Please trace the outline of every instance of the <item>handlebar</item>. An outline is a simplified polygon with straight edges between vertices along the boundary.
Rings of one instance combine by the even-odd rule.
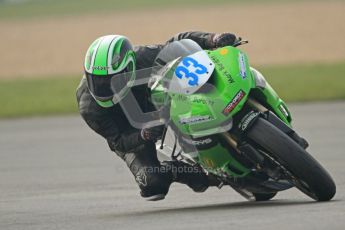
[[[235,42],[233,45],[233,47],[235,47],[249,43],[249,41],[247,40],[242,40],[242,39],[240,36]]]

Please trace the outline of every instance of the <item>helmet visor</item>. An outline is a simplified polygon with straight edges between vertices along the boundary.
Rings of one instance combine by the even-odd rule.
[[[89,89],[96,99],[102,101],[106,101],[111,100],[114,96],[114,94],[119,94],[127,85],[132,75],[133,67],[133,63],[129,63],[129,65],[123,70],[122,71],[115,74],[109,75],[98,75],[87,73],[86,74]],[[111,86],[112,82],[116,81],[116,89],[114,92]]]
[[[103,100],[106,100],[112,97],[113,95],[113,93],[110,86],[111,82],[111,80],[114,75],[97,75],[86,73],[86,76],[88,84],[89,89],[94,96]]]

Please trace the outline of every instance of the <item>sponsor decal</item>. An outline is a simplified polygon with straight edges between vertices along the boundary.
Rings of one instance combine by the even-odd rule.
[[[215,56],[210,56],[210,59],[215,63],[219,70],[223,70],[224,68],[224,66],[219,59]]]
[[[212,118],[208,115],[204,115],[206,116],[197,116],[186,118],[181,118],[179,122],[182,124],[191,124],[203,122],[208,121]]]
[[[145,173],[145,170],[144,169],[140,169],[137,173],[135,177],[136,182],[140,185],[145,186],[147,186],[147,177]]]
[[[187,143],[195,146],[206,145],[212,143],[212,139],[210,138],[203,139],[199,140],[194,140],[183,137],[183,140]]]
[[[227,78],[229,84],[234,83],[235,82],[228,71],[224,70],[223,73]]]
[[[210,106],[214,105],[215,102],[212,100],[205,98],[194,98],[192,102],[194,103],[198,103],[206,105],[212,105]]]
[[[242,90],[240,90],[235,96],[227,105],[224,109],[223,112],[224,115],[228,115],[239,103],[244,97],[245,96],[245,92]]]
[[[239,123],[239,128],[243,131],[247,129],[248,125],[252,122],[252,120],[258,116],[260,114],[257,112],[252,112],[248,114],[242,119],[240,125]]]
[[[93,70],[101,70],[99,71],[103,70],[107,70],[110,68],[106,66],[95,66],[94,65]]]
[[[222,72],[223,75],[226,76],[228,83],[230,84],[235,82],[231,75],[230,74],[226,69],[222,62],[216,57],[214,56],[210,56],[211,60],[215,63],[218,68],[219,71]]]
[[[246,63],[245,56],[243,53],[239,53],[239,57],[238,55],[239,61],[238,59],[239,63],[240,74],[243,80],[244,79],[247,77],[246,67]]]

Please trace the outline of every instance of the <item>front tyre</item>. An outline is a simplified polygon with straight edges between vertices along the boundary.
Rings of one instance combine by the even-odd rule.
[[[259,117],[247,133],[248,137],[257,144],[292,175],[295,186],[305,194],[318,201],[328,201],[332,199],[336,192],[336,187],[334,182],[331,177],[325,169],[308,153],[300,146],[288,136],[276,127],[264,119]]]

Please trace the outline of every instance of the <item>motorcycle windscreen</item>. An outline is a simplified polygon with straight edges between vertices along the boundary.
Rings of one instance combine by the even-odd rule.
[[[173,42],[168,44],[160,51],[155,59],[154,64],[154,66],[158,66],[162,67],[174,60],[181,57],[185,57],[187,56],[203,50],[196,42],[190,39],[181,39],[183,40],[175,41]]]
[[[152,73],[155,75],[157,84],[157,79],[163,79],[164,85],[168,92],[182,94],[192,94],[199,90],[210,78],[214,70],[215,66],[211,59],[208,56],[207,52],[202,49],[197,43],[189,39],[185,39],[173,42],[164,47],[157,57],[155,61],[156,66],[161,67]]]
[[[155,106],[143,106],[143,104],[149,105],[150,97],[148,86],[148,83],[151,78],[151,75],[155,68],[148,68],[146,69],[141,69],[131,73],[131,75],[124,73],[115,77],[111,79],[111,89],[114,94],[113,101],[118,102],[131,125],[135,128],[140,129],[162,125],[166,124],[166,116],[167,112],[165,108],[162,108],[158,110],[153,107]]]

